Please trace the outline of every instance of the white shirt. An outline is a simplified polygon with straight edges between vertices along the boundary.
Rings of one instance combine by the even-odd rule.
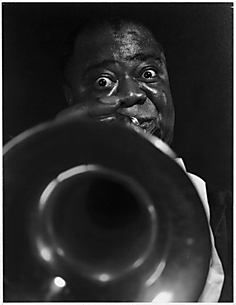
[[[209,271],[206,283],[202,293],[199,299],[199,302],[216,302],[219,300],[224,280],[224,274],[221,262],[216,249],[214,239],[211,228],[210,229],[211,238],[212,246],[212,254]],[[210,212],[207,195],[205,182],[202,179],[195,175],[187,172],[184,164],[182,158],[175,158],[176,162],[182,167],[194,185],[200,197],[203,204],[210,227]]]
[[[211,236],[212,250],[212,255],[210,263],[209,270],[205,286],[199,299],[198,302],[218,302],[220,296],[224,281],[224,274],[222,265],[216,249],[215,244],[214,237],[210,225],[210,212],[207,195],[206,187],[206,183],[199,177],[193,174],[187,172],[183,161],[181,158],[177,158],[174,152],[170,148],[170,147],[161,140],[154,136],[145,134],[143,136],[148,140],[156,147],[169,156],[174,159],[177,163],[186,173],[192,182],[196,189],[198,193],[204,207],[208,221]]]

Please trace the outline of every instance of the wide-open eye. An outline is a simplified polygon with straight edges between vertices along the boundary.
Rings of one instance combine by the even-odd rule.
[[[114,85],[114,83],[110,78],[103,76],[101,77],[100,77],[97,79],[96,80],[95,84],[97,88],[101,89],[105,89],[110,88]]]
[[[156,78],[157,76],[157,72],[153,69],[147,69],[142,73],[141,77],[147,80],[151,80]]]

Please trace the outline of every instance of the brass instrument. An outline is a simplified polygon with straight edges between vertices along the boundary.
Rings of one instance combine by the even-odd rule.
[[[107,124],[82,120],[70,120],[45,123],[22,134],[6,145],[4,151],[4,301],[141,301],[172,302],[197,301],[204,287],[209,267],[211,248],[208,224],[202,204],[196,191],[185,173],[170,157],[147,140],[130,129],[115,123],[107,128]]]

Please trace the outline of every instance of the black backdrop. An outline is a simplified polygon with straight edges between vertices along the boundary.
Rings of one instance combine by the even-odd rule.
[[[4,138],[5,142],[26,129],[43,121],[53,118],[55,114],[66,106],[61,85],[62,81],[62,75],[60,63],[63,42],[68,33],[76,26],[97,15],[101,16],[118,15],[122,17],[129,17],[143,21],[150,27],[165,47],[173,98],[176,110],[176,121],[175,136],[173,147],[184,159],[190,172],[196,173],[209,183],[221,189],[231,189],[232,179],[232,28],[232,9],[230,3],[205,4],[195,3],[188,4],[178,3],[174,4],[146,3],[113,4],[91,3],[87,4],[77,3],[24,3],[12,4],[3,4],[3,114]]]

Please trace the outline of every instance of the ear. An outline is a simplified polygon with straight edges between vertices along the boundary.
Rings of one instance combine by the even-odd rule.
[[[65,98],[68,105],[71,106],[73,103],[73,98],[72,89],[67,85],[63,85],[63,89]]]

